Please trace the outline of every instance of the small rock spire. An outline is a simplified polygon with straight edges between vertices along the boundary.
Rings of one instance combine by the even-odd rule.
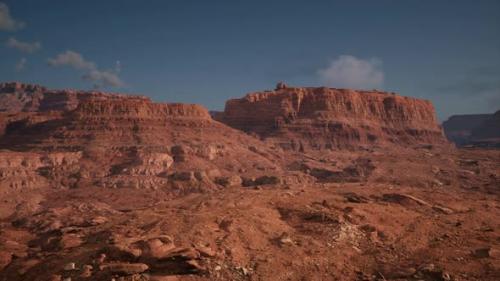
[[[283,82],[281,81],[277,83],[275,90],[279,90],[288,88],[288,86]]]

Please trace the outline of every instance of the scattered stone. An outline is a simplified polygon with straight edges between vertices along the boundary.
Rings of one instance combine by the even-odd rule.
[[[213,257],[217,254],[216,253],[213,249],[208,246],[205,246],[200,244],[195,247],[195,248],[202,256],[209,257]]]
[[[145,264],[141,263],[108,263],[110,264],[105,264],[100,266],[100,270],[109,272],[112,274],[116,274],[129,275],[141,273],[149,269],[149,266]]]
[[[254,178],[243,178],[242,185],[246,187],[252,186],[265,185],[273,185],[280,184],[283,182],[282,181],[279,177],[275,176],[260,176],[262,177]]]
[[[331,208],[332,207],[328,201],[327,200],[323,200],[321,204],[323,207],[327,208]]]
[[[76,264],[73,262],[69,262],[71,263],[67,263],[64,267],[63,269],[66,271],[76,270]]]
[[[94,217],[91,221],[91,225],[99,225],[107,222],[108,220],[108,219],[102,216],[98,216]]]
[[[140,257],[142,253],[141,249],[137,247],[133,247],[126,242],[124,241],[119,240],[117,241],[112,241],[111,246],[107,249],[107,253],[112,259],[115,258],[131,257],[136,258]]]
[[[402,204],[405,201],[413,201],[419,204],[420,205],[422,205],[430,207],[432,205],[427,202],[411,195],[395,193],[390,193],[392,194],[383,194],[382,198],[384,201]]]
[[[480,248],[476,249],[472,252],[473,256],[477,258],[488,258],[490,257],[490,253],[491,247],[483,247],[485,248]]]
[[[206,170],[206,173],[208,177],[214,179],[221,176],[221,173],[219,169],[208,169],[210,170]]]
[[[195,173],[192,171],[186,171],[182,172],[176,172],[171,175],[170,174],[170,179],[180,181],[194,181],[196,180]]]
[[[455,212],[452,209],[445,207],[437,205],[433,205],[435,206],[432,206],[432,210],[433,209],[436,211],[440,212],[444,214],[452,214]]]
[[[242,182],[242,178],[236,175],[232,175],[234,176],[224,177],[218,177],[215,179],[215,183],[221,185],[225,187],[228,187],[241,186],[243,181]]]
[[[255,180],[257,179],[253,178],[250,178],[242,177],[242,186],[247,187],[256,185],[255,184]]]
[[[39,259],[33,259],[35,258],[24,261],[21,263],[21,267],[17,270],[17,272],[19,275],[23,275],[29,270],[33,267],[37,265],[41,262]]]
[[[349,193],[344,194],[344,196],[348,202],[355,203],[367,203],[368,201],[368,199],[366,197],[359,195],[358,194],[349,192]]]
[[[43,229],[43,231],[48,232],[59,230],[64,226],[62,222],[59,220],[55,220],[52,222],[47,226]]]
[[[435,180],[432,180],[432,186],[436,187],[440,187],[444,186],[444,183],[443,183],[437,179],[433,179]]]
[[[281,179],[279,177],[275,176],[260,176],[262,177],[258,177],[255,181],[255,185],[272,185],[279,184],[281,183]]]
[[[87,278],[92,276],[92,274],[93,266],[91,265],[84,265],[82,268],[82,272],[80,276],[80,277]]]
[[[370,233],[375,232],[377,231],[375,227],[369,224],[365,224],[360,227],[360,231],[361,230],[366,233]]]
[[[50,276],[48,280],[51,281],[60,281],[62,280],[62,276],[60,275],[54,274]]]
[[[94,264],[99,265],[103,264],[106,258],[107,257],[105,253],[101,253],[94,261]]]
[[[74,248],[80,246],[83,242],[81,238],[76,234],[65,234],[67,233],[63,234],[59,242],[59,246],[61,249],[65,249]]]
[[[302,167],[303,170],[308,171],[309,174],[314,177],[320,182],[326,183],[357,182],[361,182],[366,180],[372,173],[375,168],[374,164],[372,163],[371,159],[361,158],[357,159],[350,165],[341,170],[337,169],[327,169],[319,167],[313,167],[311,168],[306,165]]]
[[[218,153],[218,150],[216,146],[212,145],[206,145],[208,146],[203,146],[198,148],[197,151],[197,155],[208,160],[213,160],[217,157]]]
[[[167,235],[162,235],[157,237],[149,239],[146,241],[140,241],[134,244],[140,248],[142,257],[151,257],[156,259],[160,259],[165,257],[169,255],[170,251],[172,251],[175,247],[174,242],[172,237]]]
[[[223,219],[218,219],[218,221],[217,222],[220,228],[226,231],[229,231],[233,223],[233,220],[228,218],[221,218]]]
[[[417,271],[416,269],[412,267],[407,267],[409,268],[399,268],[389,274],[387,274],[387,277],[398,279],[410,277],[414,275]]]
[[[168,256],[171,257],[179,258],[187,260],[194,260],[199,258],[200,257],[200,253],[193,248],[178,248],[171,251]]]
[[[450,275],[448,273],[444,272],[444,270],[437,267],[433,264],[425,264],[421,266],[420,266],[417,271],[413,276],[415,278],[420,279],[442,281],[448,281],[452,280]]]
[[[432,172],[435,174],[437,174],[441,172],[441,169],[440,168],[436,166],[432,166]]]
[[[461,165],[472,166],[477,166],[478,164],[478,160],[470,159],[460,159],[459,161]]]
[[[149,275],[149,281],[179,281],[179,278],[177,276],[169,275]]]
[[[191,266],[190,272],[201,272],[205,271],[205,268],[200,265],[196,260],[192,259],[191,260],[187,260],[185,263],[190,266]]]
[[[195,171],[194,174],[195,179],[202,182],[208,182],[210,181],[208,176],[206,172],[204,171]]]
[[[291,238],[288,233],[285,232],[280,236],[279,241],[281,245],[293,245],[294,243],[294,242]]]

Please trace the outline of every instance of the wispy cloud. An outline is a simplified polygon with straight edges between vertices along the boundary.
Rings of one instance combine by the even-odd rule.
[[[116,73],[120,73],[121,71],[121,63],[118,59],[115,64],[115,71]]]
[[[7,40],[6,45],[8,47],[13,48],[25,53],[33,53],[37,51],[41,48],[41,43],[39,42],[34,42],[32,43],[20,41],[12,37]]]
[[[99,88],[101,86],[124,87],[124,82],[121,80],[117,74],[111,71],[103,71],[95,69],[94,69],[83,75],[83,79],[89,81],[93,82],[95,87]]]
[[[97,69],[95,63],[85,60],[82,55],[76,52],[68,50],[68,51],[59,54],[54,58],[49,58],[48,61],[49,65],[54,66],[69,66],[75,69],[80,70],[86,70],[91,71],[89,70]]]
[[[20,72],[24,70],[26,66],[27,60],[26,58],[21,58],[16,64],[15,68],[16,72]]]
[[[339,88],[346,88],[367,89],[378,88],[382,87],[384,80],[384,73],[381,68],[383,62],[379,59],[373,58],[367,60],[361,59],[348,55],[343,55],[330,62],[327,68],[321,69],[317,72],[322,83],[324,83],[328,86]]]
[[[10,14],[10,11],[8,7],[5,3],[1,2],[0,3],[0,30],[7,31],[15,31],[21,29],[25,26],[25,23],[14,19],[12,17]]]
[[[471,104],[484,104],[485,108],[495,111],[500,109],[500,67],[497,65],[489,65],[462,70],[455,81],[447,81],[432,90],[438,94],[444,96],[450,99],[454,99],[468,106]]]
[[[82,78],[87,81],[91,81],[97,88],[105,86],[117,87],[121,87],[125,86],[125,84],[118,75],[120,70],[121,70],[121,66],[115,66],[116,70],[99,70],[97,66],[94,62],[85,60],[82,55],[73,51],[69,50],[65,52],[60,54],[59,54],[54,58],[49,58],[48,61],[49,65],[56,67],[61,66],[68,66],[74,69],[79,70],[84,72]]]

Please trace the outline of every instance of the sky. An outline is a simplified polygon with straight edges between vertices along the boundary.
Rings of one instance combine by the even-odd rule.
[[[435,105],[439,119],[444,120],[454,114],[490,113],[500,109],[500,1],[421,0],[337,1],[255,0],[251,1],[161,0],[72,1],[64,0],[0,0],[0,81],[17,81],[40,84],[53,89],[70,88],[87,90],[98,88],[105,91],[144,94],[159,102],[201,103],[211,110],[222,110],[227,99],[240,97],[249,92],[273,89],[279,80],[293,86],[327,86],[337,88],[378,89],[431,100]]]

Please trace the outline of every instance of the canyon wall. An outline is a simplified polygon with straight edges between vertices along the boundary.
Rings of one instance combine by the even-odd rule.
[[[325,180],[344,180],[372,173],[372,163],[351,159],[339,162],[332,168],[319,160],[324,149],[372,150],[378,147],[410,147],[444,145],[448,144],[436,119],[432,104],[428,101],[394,95],[389,93],[319,88],[291,88],[281,85],[277,90],[250,94],[242,98],[228,101],[224,112],[211,114],[204,107],[194,104],[156,103],[143,96],[138,96],[69,90],[49,90],[40,86],[15,83],[3,83],[0,87],[0,156],[25,160],[6,163],[0,175],[11,188],[33,188],[37,186],[66,187],[97,186],[114,188],[129,187],[137,188],[164,189],[181,194],[198,190],[235,185],[259,185],[267,182]],[[61,155],[73,159],[69,165],[47,160]],[[26,174],[30,181],[16,182],[14,172],[18,170]],[[288,149],[311,153],[306,154],[286,152]],[[36,163],[36,169],[21,163]],[[305,158],[313,162],[304,165]]]
[[[447,144],[442,131],[437,122],[433,105],[429,101],[401,96],[389,93],[374,91],[359,91],[343,89],[322,88],[293,88],[280,85],[276,90],[270,91],[251,93],[242,98],[227,101],[224,112],[216,114],[214,118],[230,126],[261,137],[273,139],[285,148],[300,149],[308,147],[316,149],[349,148],[356,148],[377,145],[398,145],[403,146],[425,144]]]
[[[234,175],[250,177],[264,176],[272,172],[277,174],[281,169],[279,152],[261,141],[213,120],[206,108],[196,104],[154,103],[148,97],[68,90],[48,90],[44,87],[15,83],[4,83],[0,89],[0,157],[15,155],[18,159],[29,159],[11,163],[5,169],[5,180],[0,186],[9,182],[8,188],[43,186],[63,187],[96,186],[115,188],[125,187],[163,189],[178,193],[216,188],[221,179]],[[22,161],[39,163],[41,158],[52,157],[60,153],[76,153],[81,156],[70,169],[63,169],[51,162],[44,162],[33,169],[21,165]],[[28,171],[32,181],[19,183],[12,180],[10,170]],[[61,178],[72,179],[62,182]]]
[[[443,122],[443,128],[447,138],[458,146],[469,146],[492,147],[500,147],[500,110],[493,114],[477,114],[457,115],[453,115]]]

